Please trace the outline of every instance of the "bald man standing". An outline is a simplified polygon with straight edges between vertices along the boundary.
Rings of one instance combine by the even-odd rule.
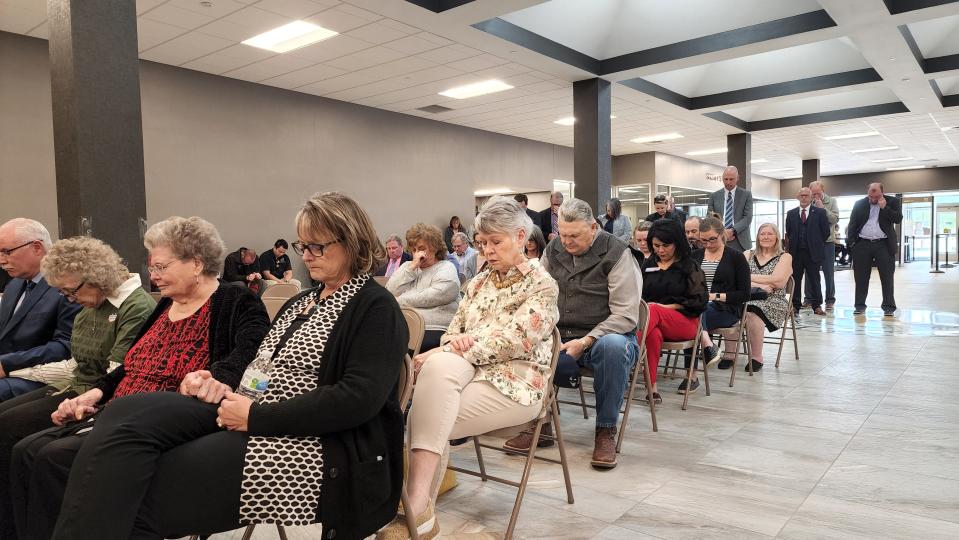
[[[751,233],[750,229],[753,213],[753,200],[751,192],[738,186],[739,176],[738,169],[734,166],[727,166],[723,173],[723,180],[724,188],[711,194],[708,202],[707,213],[714,212],[719,215],[725,226],[726,245],[743,252],[752,248]]]
[[[897,309],[894,297],[894,283],[895,257],[897,249],[897,235],[894,226],[901,223],[903,218],[900,201],[895,197],[885,195],[882,183],[871,183],[866,197],[857,201],[851,212],[846,241],[852,255],[855,290],[854,314],[860,315],[865,313],[868,289],[873,265],[877,267],[881,283],[883,297],[881,306],[885,316],[892,317]]]

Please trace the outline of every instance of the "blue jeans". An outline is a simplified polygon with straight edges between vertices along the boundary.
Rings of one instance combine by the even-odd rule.
[[[0,378],[0,402],[7,400],[32,391],[47,385],[45,383],[37,382],[17,377]]]
[[[594,387],[596,402],[596,427],[616,427],[619,413],[632,369],[637,359],[638,345],[635,333],[626,334],[609,334],[601,337],[577,360],[564,352],[560,354],[556,374],[554,378],[555,384],[562,387],[575,388],[579,386],[579,367],[590,367],[594,373]]]
[[[827,242],[824,247],[824,257],[821,268],[825,285],[825,304],[834,304],[836,299],[835,296],[835,287],[834,270],[836,262],[836,244],[831,242]],[[811,303],[813,298],[811,289],[812,285],[811,278],[807,275],[805,282],[806,292],[804,300]]]

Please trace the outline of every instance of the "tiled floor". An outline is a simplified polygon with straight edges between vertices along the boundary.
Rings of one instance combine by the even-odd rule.
[[[884,320],[879,309],[852,318],[852,272],[838,272],[839,305],[834,314],[822,318],[805,311],[801,318],[799,362],[786,350],[781,368],[774,369],[775,347],[766,347],[767,368],[752,378],[740,371],[734,388],[728,388],[728,372],[713,371],[711,397],[701,390],[692,397],[689,411],[680,411],[681,395],[664,392],[678,383],[661,378],[665,402],[659,410],[659,433],[650,432],[648,408],[636,406],[617,469],[607,472],[592,471],[587,462],[592,449],[593,420],[584,420],[577,407],[563,406],[562,424],[569,452],[576,504],[566,504],[559,466],[536,464],[517,528],[517,537],[631,539],[656,538],[959,538],[959,403],[954,396],[959,383],[959,268],[933,276],[926,265],[915,263],[897,269],[897,300],[901,308],[895,320]],[[445,539],[501,538],[515,496],[512,488],[461,477],[459,486],[438,501],[439,519]],[[517,477],[521,459],[487,453],[487,463],[493,471]],[[476,464],[471,445],[455,450],[454,462]],[[319,538],[318,527],[291,531],[290,538]],[[274,530],[262,525],[253,538],[277,538]],[[880,302],[878,276],[874,276],[870,302]],[[214,538],[239,538],[238,532]]]

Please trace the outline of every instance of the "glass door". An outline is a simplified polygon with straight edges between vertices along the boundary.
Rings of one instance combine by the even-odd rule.
[[[932,221],[932,197],[927,195],[919,196],[910,195],[903,198],[903,219],[902,223],[903,247],[903,262],[922,261],[929,261],[932,253],[933,231],[934,225]]]
[[[622,204],[622,213],[627,216],[634,227],[651,212],[650,184],[636,184],[638,185],[617,186],[613,186],[612,191],[612,196],[619,199]]]

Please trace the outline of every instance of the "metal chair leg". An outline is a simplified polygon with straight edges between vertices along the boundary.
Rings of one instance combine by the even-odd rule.
[[[528,482],[536,451],[538,447],[537,442],[544,422],[541,418],[536,424],[533,434],[532,443],[529,450],[521,479],[518,487],[518,491],[507,529],[504,538],[508,540],[512,539],[514,530]]]
[[[479,437],[473,437],[474,445],[477,457],[478,464],[482,481],[487,481],[488,477],[486,472],[485,465],[482,455],[481,446],[479,441]],[[537,446],[538,442],[538,432],[534,437],[532,442],[531,447]]]
[[[401,501],[404,511],[405,519],[411,540],[418,540],[418,534],[415,517],[413,514],[405,485],[404,486],[401,492]],[[281,539],[286,540],[285,532],[281,532]],[[282,531],[282,527],[278,525],[278,532]]]
[[[276,524],[277,530],[280,540],[289,540],[286,534],[285,529],[282,524]],[[414,526],[413,534],[416,536],[412,536],[412,540],[418,540],[418,535],[415,535],[416,531]]]
[[[583,387],[583,381],[581,376],[580,378],[580,383],[578,389],[579,392],[584,419],[589,419],[588,412],[586,403],[585,394]]]
[[[555,437],[560,455],[561,466],[563,471],[567,494],[567,500],[569,504],[573,504],[574,500],[571,481],[568,464],[565,443],[562,436],[560,424],[556,417],[559,411],[557,402],[554,400],[551,406],[551,418],[555,432]]]
[[[250,540],[255,529],[256,525],[255,524],[251,524],[246,527],[246,528],[241,538],[241,540]]]

